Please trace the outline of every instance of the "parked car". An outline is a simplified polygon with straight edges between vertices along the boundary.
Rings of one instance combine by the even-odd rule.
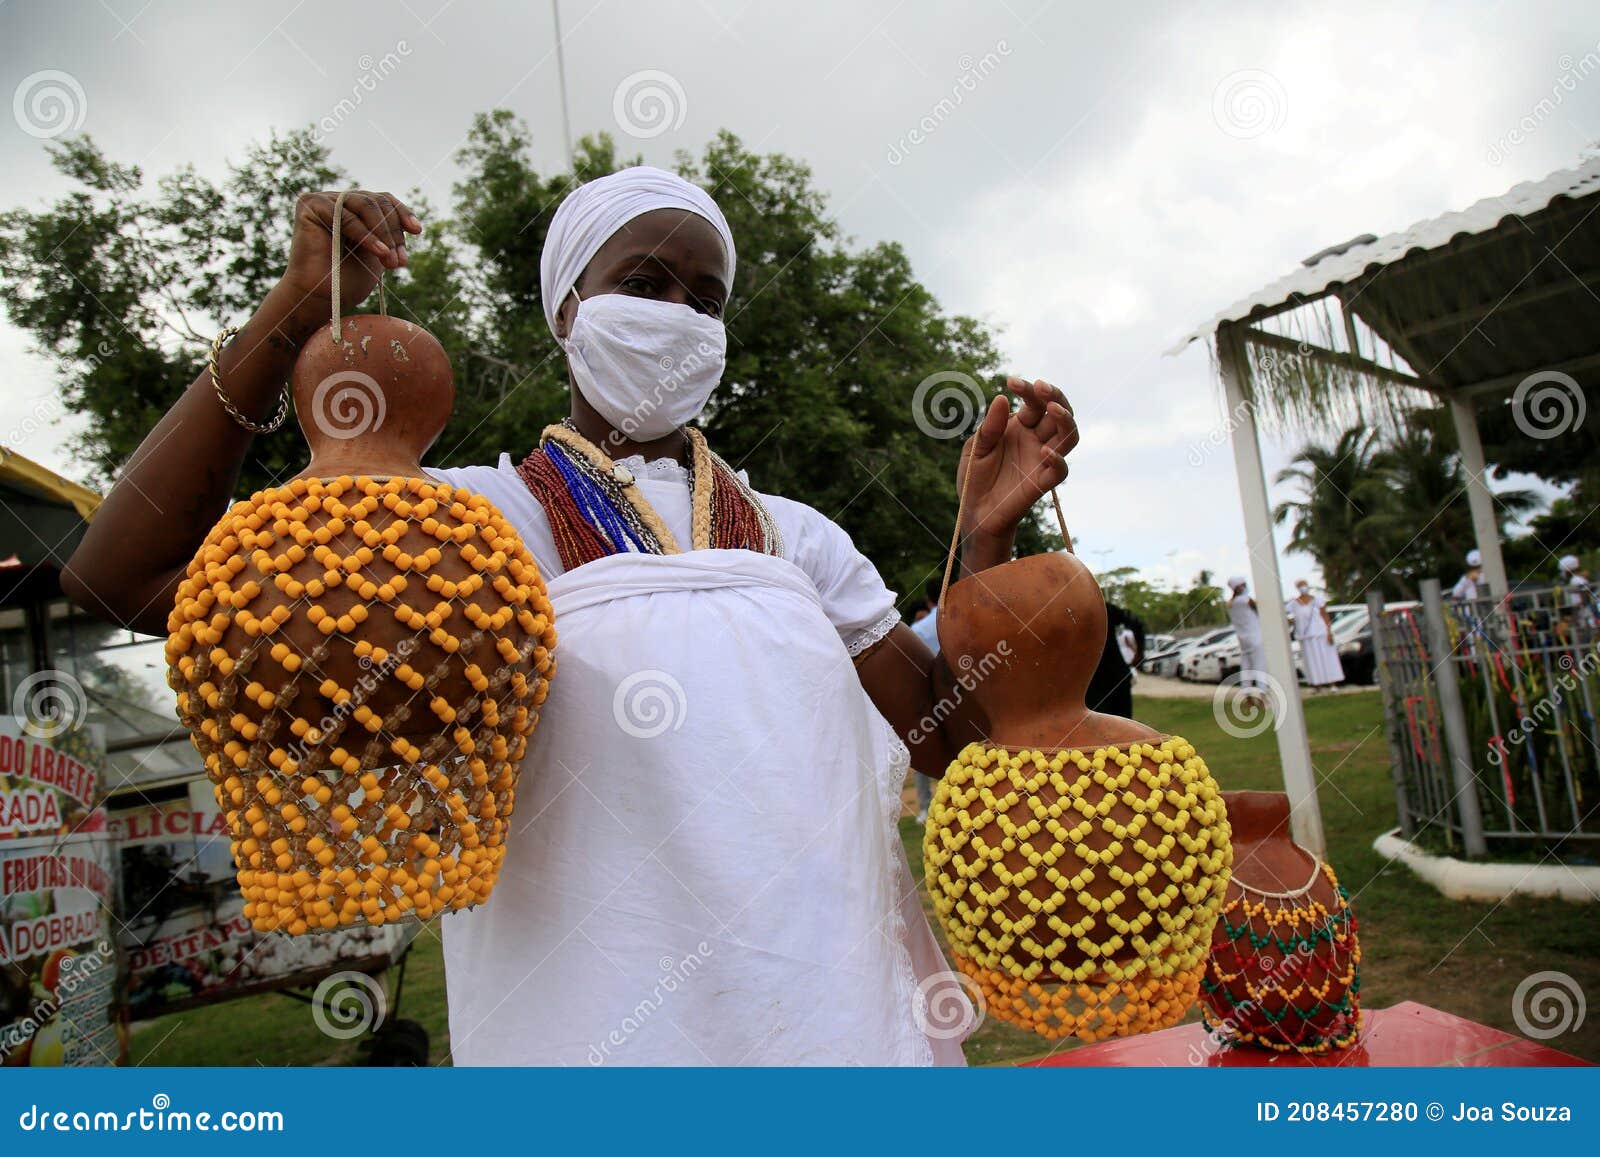
[[[1241,660],[1241,649],[1236,633],[1231,631],[1226,636],[1208,645],[1198,648],[1189,655],[1187,664],[1188,678],[1202,682],[1220,682],[1239,671]]]
[[[1359,617],[1353,616],[1348,620],[1337,624],[1334,636],[1347,682],[1365,685],[1374,684],[1376,677],[1376,663],[1370,617],[1362,607],[1363,612]],[[1415,607],[1421,605],[1414,601],[1399,601],[1385,604],[1385,611],[1391,611]]]
[[[1203,644],[1215,634],[1215,630],[1175,639],[1174,643],[1164,651],[1156,652],[1147,645],[1145,661],[1140,668],[1147,673],[1168,678],[1179,677],[1179,664],[1183,656],[1195,647]]]
[[[1177,676],[1182,679],[1193,680],[1201,678],[1198,671],[1203,656],[1209,670],[1212,649],[1235,639],[1236,632],[1232,626],[1217,628],[1201,636],[1195,644],[1181,653],[1177,666]]]

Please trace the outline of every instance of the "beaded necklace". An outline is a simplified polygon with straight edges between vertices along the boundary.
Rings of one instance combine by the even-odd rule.
[[[680,545],[639,489],[633,473],[581,435],[570,419],[544,429],[538,448],[516,469],[545,510],[565,570],[599,558],[618,553],[681,554]],[[691,549],[747,549],[782,556],[782,534],[757,494],[707,444],[699,429],[685,428],[691,451],[688,469],[691,498]]]

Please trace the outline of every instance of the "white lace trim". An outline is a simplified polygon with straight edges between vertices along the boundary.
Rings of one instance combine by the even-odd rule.
[[[851,636],[846,642],[846,647],[851,658],[855,658],[880,641],[902,621],[898,612],[892,608],[880,620],[871,626]]]
[[[896,887],[886,931],[892,945],[896,976],[896,1001],[910,1020],[914,1053],[913,1065],[931,1068],[934,1064],[932,1043],[918,1022],[919,985],[908,943],[908,930],[900,896]],[[910,765],[910,752],[892,726],[883,719],[882,724],[889,743],[888,759],[880,784],[887,849],[897,883],[915,885],[906,862],[906,855],[899,831],[899,819],[902,808],[901,790]]]
[[[679,481],[687,483],[689,478],[688,469],[670,456],[647,461],[640,455],[631,455],[624,458],[615,460],[616,464],[624,466],[637,478],[643,478],[660,481]]]

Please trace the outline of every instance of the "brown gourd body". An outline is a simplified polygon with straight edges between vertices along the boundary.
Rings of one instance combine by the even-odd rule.
[[[1293,842],[1290,832],[1290,804],[1283,792],[1240,791],[1224,793],[1233,832],[1234,864],[1202,988],[1207,1024],[1225,1039],[1254,1043],[1281,1051],[1319,1052],[1350,1046],[1359,1036],[1359,944],[1356,919],[1330,866]]]
[[[1088,1039],[1162,1027],[1179,1019],[1194,1000],[1229,866],[1228,822],[1215,782],[1191,746],[1136,722],[1088,710],[1084,697],[1107,636],[1104,602],[1092,574],[1071,554],[1044,554],[990,569],[953,585],[940,603],[939,626],[941,653],[988,721],[988,742],[971,745],[952,763],[935,794],[924,843],[925,876],[958,966],[980,991],[989,1013],[1052,1038],[1073,1034]]]
[[[309,466],[293,479],[234,505],[196,553],[169,619],[169,682],[229,819],[247,914],[258,928],[297,932],[432,914],[485,900],[498,872],[517,773],[553,670],[553,617],[535,562],[503,516],[485,498],[425,477],[419,459],[448,421],[454,394],[448,357],[433,337],[411,323],[382,316],[357,316],[318,331],[297,360],[293,381],[297,416],[312,452]]]

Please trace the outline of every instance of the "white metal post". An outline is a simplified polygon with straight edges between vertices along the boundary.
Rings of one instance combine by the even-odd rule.
[[[1451,396],[1450,409],[1456,432],[1464,470],[1467,476],[1467,493],[1477,549],[1481,552],[1484,574],[1492,594],[1498,601],[1508,593],[1508,583],[1501,547],[1498,521],[1495,514],[1493,496],[1488,484],[1486,464],[1478,429],[1475,404],[1471,399]]]
[[[1217,330],[1218,360],[1228,408],[1228,420],[1250,556],[1252,581],[1259,611],[1268,676],[1283,690],[1283,696],[1274,696],[1277,715],[1275,730],[1285,789],[1291,804],[1291,829],[1297,843],[1321,858],[1326,848],[1305,719],[1291,647],[1274,538],[1271,509],[1249,385],[1250,370],[1244,340],[1230,324]]]

